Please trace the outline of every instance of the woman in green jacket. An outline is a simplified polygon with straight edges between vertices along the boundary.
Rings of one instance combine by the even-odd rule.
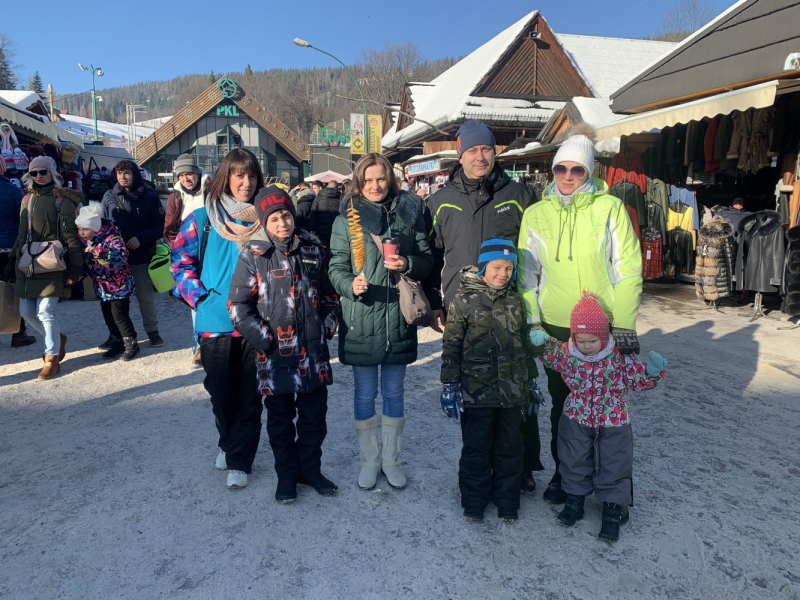
[[[400,189],[391,165],[382,155],[373,153],[363,156],[356,165],[349,193],[343,201],[332,231],[329,277],[341,299],[342,318],[339,330],[339,356],[341,364],[353,366],[355,415],[354,428],[360,444],[362,468],[358,480],[359,486],[365,489],[374,487],[379,469],[383,471],[390,485],[400,488],[405,487],[406,479],[399,467],[401,437],[405,423],[403,404],[405,367],[417,359],[417,329],[407,324],[400,309],[398,291],[390,271],[406,275],[416,280],[424,279],[432,269],[433,261],[425,228],[419,199]],[[393,238],[398,242],[398,250],[384,258],[372,235],[382,239]],[[383,405],[382,416],[377,415],[375,409],[379,368]],[[378,428],[382,428],[382,453],[378,441]]]
[[[562,144],[553,160],[554,182],[545,189],[541,201],[529,207],[523,215],[518,242],[518,287],[526,304],[529,323],[533,329],[542,328],[551,336],[563,342],[570,340],[570,313],[585,289],[595,294],[613,326],[614,340],[621,353],[639,353],[639,345],[635,327],[642,287],[642,261],[639,243],[624,205],[620,200],[608,194],[605,182],[591,177],[594,166],[594,129],[580,124]],[[563,405],[569,391],[558,372],[545,367],[552,404],[551,417],[552,438],[551,451],[556,464],[556,472],[542,498],[554,503],[562,503],[565,497],[560,485],[556,439]]]
[[[15,280],[15,295],[20,298],[20,313],[31,326],[42,334],[45,340],[43,370],[38,374],[38,379],[50,379],[60,372],[60,363],[65,355],[66,336],[62,334],[55,313],[59,298],[68,298],[71,292],[70,286],[79,280],[83,260],[82,247],[77,235],[75,220],[77,209],[82,200],[81,194],[69,188],[62,188],[63,181],[57,170],[54,160],[49,157],[37,157],[29,164],[29,171],[24,178],[28,186],[28,194],[23,198],[18,235],[15,244],[10,253],[8,266],[4,274],[6,281]],[[31,242],[61,241],[65,251],[66,270],[30,275],[17,267],[29,237]],[[32,227],[29,235],[29,210]]]

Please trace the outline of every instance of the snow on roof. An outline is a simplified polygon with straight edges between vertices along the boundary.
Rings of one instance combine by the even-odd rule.
[[[675,48],[676,43],[655,41],[562,34],[556,34],[562,46],[580,73],[590,86],[597,97],[608,97],[645,68],[655,63]]]
[[[610,106],[610,101],[608,97],[600,98],[593,98],[575,97],[572,101],[575,106],[580,113],[583,121],[595,127],[599,127],[620,119],[624,118],[626,115],[617,115],[612,112]]]
[[[399,164],[403,166],[413,163],[422,162],[429,159],[438,158],[458,158],[458,152],[455,150],[445,150],[433,153],[425,155],[414,156],[411,158]]]
[[[406,89],[414,114],[418,117],[439,126],[464,118],[508,118],[523,121],[545,120],[564,106],[563,102],[542,101],[535,103],[523,100],[477,97],[470,95],[485,75],[499,60],[539,11],[532,11],[467,56],[429,83],[409,83]],[[561,34],[556,34],[564,49],[595,94],[608,104],[608,97],[635,74],[662,57],[675,47],[674,43]],[[419,121],[412,121],[400,132],[393,128],[381,140],[384,147],[395,148],[428,130],[429,126]],[[598,105],[590,112],[592,120],[599,119],[602,108]]]
[[[542,144],[539,142],[534,141],[527,144],[523,147],[505,151],[499,156],[508,157],[519,156],[527,154],[536,148],[540,147]]]
[[[137,131],[139,126],[147,127],[157,129],[174,117],[171,116],[164,117],[159,117],[151,119],[138,121],[136,125],[137,125]]]
[[[40,97],[36,92],[30,91],[4,90],[0,90],[0,97],[19,108],[26,109],[40,101]]]

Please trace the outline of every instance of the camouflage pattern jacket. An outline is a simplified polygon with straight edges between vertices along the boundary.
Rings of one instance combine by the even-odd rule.
[[[531,346],[527,339],[525,303],[510,281],[504,288],[497,290],[487,285],[477,274],[477,267],[464,267],[460,273],[460,286],[448,313],[442,348],[441,383],[460,383],[465,407],[523,407],[529,403],[528,379],[538,375],[537,369]]]
[[[286,253],[279,250],[262,229],[252,236],[248,246],[242,251],[231,280],[228,307],[233,326],[255,349],[260,393],[264,395],[276,395],[299,392],[308,393],[333,382],[325,329],[335,331],[337,324],[338,298],[328,278],[326,252],[318,241],[305,231],[295,229],[295,236],[288,244]]]

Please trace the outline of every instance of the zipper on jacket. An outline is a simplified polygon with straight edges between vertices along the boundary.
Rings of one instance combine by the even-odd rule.
[[[386,285],[387,289],[386,298],[385,322],[386,332],[386,352],[391,353],[390,333],[389,326],[389,306],[390,284],[390,273],[389,269],[386,269]],[[387,233],[387,237],[391,238],[391,230],[388,211],[386,211]]]

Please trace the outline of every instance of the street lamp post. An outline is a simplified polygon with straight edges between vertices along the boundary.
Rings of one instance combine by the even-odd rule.
[[[365,99],[361,88],[352,71],[339,59],[333,55],[325,51],[313,46],[308,42],[299,38],[294,38],[293,43],[300,47],[311,48],[329,56],[341,64],[347,71],[349,73],[355,84],[362,100],[363,111],[364,115],[364,134],[366,149],[364,150],[369,150],[369,139],[368,118]]]
[[[93,109],[94,131],[94,137],[96,142],[98,139],[97,114],[96,105],[97,100],[95,84],[95,75],[100,76],[104,75],[103,69],[99,67],[95,68],[90,64],[89,70],[80,63],[78,65],[82,71],[90,71],[92,74],[92,101]]]

